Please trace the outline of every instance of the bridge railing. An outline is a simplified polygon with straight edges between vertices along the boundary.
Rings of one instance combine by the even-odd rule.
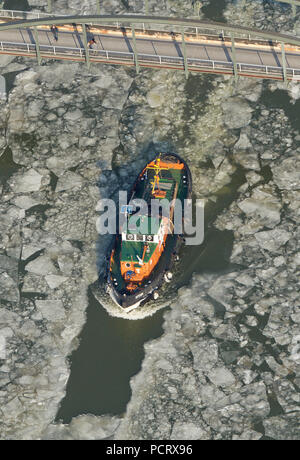
[[[86,14],[86,24],[93,26],[98,26],[109,29],[125,29],[130,31],[134,23],[136,30],[146,30],[151,34],[167,32],[177,34],[181,34],[182,30],[187,34],[197,37],[201,35],[216,37],[231,40],[231,32],[234,31],[235,39],[244,39],[248,40],[253,39],[258,41],[265,42],[270,40],[274,42],[280,41],[289,42],[277,34],[279,39],[271,37],[272,32],[253,30],[237,26],[231,26],[225,23],[213,23],[189,20],[185,21],[174,18],[158,17],[148,17],[136,15],[132,16],[108,17],[109,16],[97,17],[98,16],[91,17]],[[60,14],[58,15],[36,11],[0,10],[0,17],[25,21],[23,27],[31,27],[25,23],[31,20],[38,20],[43,21],[39,24],[46,23],[51,25],[53,17],[53,23],[62,25],[65,24],[70,24],[70,16]],[[75,23],[82,24],[82,18],[85,16],[75,16],[71,20]],[[296,37],[291,36],[292,43]],[[262,35],[270,35],[270,39],[266,37]],[[63,21],[59,20],[63,17]]]
[[[234,69],[233,63],[229,61],[209,60],[187,57],[187,64],[190,70],[204,70],[212,72],[223,72],[232,73]],[[129,51],[125,52],[97,49],[89,49],[90,60],[113,63],[126,63],[134,64],[134,53]],[[147,65],[156,65],[160,67],[180,68],[184,69],[184,58],[179,56],[168,56],[153,54],[138,53],[138,57],[140,64]],[[40,45],[40,51],[44,57],[50,57],[54,58],[65,57],[76,58],[80,60],[85,60],[85,50],[81,48],[46,45]],[[240,74],[261,75],[278,77],[282,78],[283,74],[283,68],[278,66],[261,65],[237,62],[237,69]],[[29,56],[35,57],[36,53],[36,45],[23,43],[5,42],[0,42],[0,52],[14,52],[18,53],[23,52]],[[287,67],[286,71],[289,78],[300,80],[300,69]]]
[[[206,26],[205,27],[197,26],[184,26],[184,31],[186,35],[192,37],[190,38],[198,39],[202,36],[212,38],[227,40],[231,40],[231,34],[220,24],[219,28]],[[173,25],[156,23],[148,23],[140,21],[142,22],[136,24],[135,28],[136,32],[147,32],[151,35],[170,33],[174,35],[181,35],[182,27],[177,25]],[[108,30],[124,30],[130,34],[133,25],[129,22],[120,22],[116,21],[115,23],[95,22],[88,22],[89,25],[93,27],[102,27]],[[252,39],[264,43],[267,42],[253,32],[250,34],[237,31],[235,34],[236,39],[248,40]]]
[[[54,17],[58,15],[35,11],[6,10],[0,10],[0,17],[6,18],[17,19],[38,19]],[[192,27],[186,29],[186,33],[197,36],[200,34],[208,34],[216,37],[221,35],[225,38],[226,34],[222,28],[217,32],[215,29]],[[100,26],[104,28],[111,29],[115,29],[126,28],[131,29],[131,22],[124,22],[107,23],[106,25],[105,20],[100,23],[98,22],[89,22],[89,25],[94,26]],[[157,33],[169,31],[170,27],[168,26],[163,27],[163,25],[150,23],[141,22],[140,26],[143,31],[148,30],[154,33],[157,32]],[[174,26],[172,31],[179,34],[181,32],[177,26]],[[246,37],[245,33],[239,35]],[[63,14],[58,16],[64,16]]]
[[[27,20],[33,19],[37,19],[48,18],[53,16],[57,16],[55,14],[51,14],[38,11],[30,11],[10,10],[1,10],[0,8],[0,18],[23,19],[29,19]],[[59,16],[65,16],[61,14],[60,14]]]

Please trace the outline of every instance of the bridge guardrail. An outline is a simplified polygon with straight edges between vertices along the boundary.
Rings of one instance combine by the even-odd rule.
[[[17,20],[12,22],[12,24],[8,24],[8,28],[17,28],[56,24],[59,25],[76,23],[77,24],[97,25],[103,27],[107,27],[126,28],[130,29],[133,23],[136,29],[144,30],[147,25],[147,31],[152,33],[159,32],[172,32],[180,34],[183,28],[185,33],[197,35],[201,34],[219,36],[231,40],[231,35],[234,34],[235,39],[251,39],[293,44],[300,47],[300,38],[286,33],[284,34],[239,26],[226,23],[214,23],[216,22],[170,17],[158,17],[138,15],[122,15],[118,16],[102,15],[89,16],[89,15],[78,16],[58,15],[34,11],[0,10],[0,17],[10,17]],[[5,27],[1,27],[5,31]],[[20,19],[20,26],[18,23]]]
[[[6,18],[19,19],[38,19],[54,17],[59,15],[52,14],[36,11],[5,10],[0,10],[0,17]],[[219,32],[217,32],[213,29],[196,27],[190,27],[186,32],[196,36],[203,34],[207,34],[218,37],[221,35],[225,38],[231,39],[229,35],[225,35],[224,31],[221,27]],[[153,32],[166,32],[165,28],[155,27],[160,24],[154,24],[147,23],[147,28]],[[129,29],[131,25],[130,22],[126,25],[126,22],[121,23],[116,20],[115,27],[116,29],[120,29],[121,27],[128,26]],[[113,24],[106,24],[102,22],[101,24],[97,23],[88,23],[91,25],[101,26],[107,28],[112,28]],[[142,29],[144,32],[146,29],[145,22],[141,23]],[[180,33],[180,31],[176,31],[177,26],[173,27],[175,33]],[[247,37],[247,34],[240,34],[241,38]],[[66,15],[60,15],[58,16],[62,16],[69,17]],[[155,29],[150,27],[154,25]],[[215,32],[217,33],[212,33],[212,31]]]
[[[1,10],[0,8],[0,18],[2,17],[16,19],[38,19],[51,17],[56,16],[58,16],[58,15],[47,13],[36,11],[30,11],[10,10]],[[59,16],[67,16],[65,15],[60,14]]]
[[[209,60],[187,57],[187,63],[190,70],[205,69],[213,71],[229,71],[233,72],[233,62],[213,60]],[[94,60],[101,59],[101,61],[114,62],[112,61],[132,62],[134,65],[134,53],[99,49],[89,49],[90,60]],[[282,77],[283,73],[283,68],[279,66],[271,66],[237,62],[237,68],[239,73],[263,74],[267,76],[278,76]],[[139,62],[145,64],[150,63],[152,64],[157,63],[158,66],[168,65],[173,66],[180,66],[184,70],[184,58],[179,56],[166,56],[153,54],[138,53]],[[40,52],[44,53],[45,57],[53,57],[65,55],[76,56],[84,60],[85,58],[85,50],[81,48],[46,45],[40,45]],[[7,42],[0,41],[0,49],[2,52],[9,51],[18,51],[23,50],[30,56],[35,56],[36,52],[36,45],[34,44]],[[295,79],[300,80],[300,68],[298,69],[287,67],[286,71],[288,76]]]

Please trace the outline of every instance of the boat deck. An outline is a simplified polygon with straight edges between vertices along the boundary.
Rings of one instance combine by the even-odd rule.
[[[140,217],[141,221],[134,219],[135,227],[130,228],[130,219],[136,216],[129,216],[126,240],[119,236],[116,241],[114,257],[110,264],[111,280],[117,295],[125,296],[126,300],[128,295],[133,298],[135,294],[128,292],[127,284],[121,273],[121,263],[124,271],[124,263],[129,262],[131,263],[132,270],[140,268],[139,260],[143,260],[144,263],[149,263],[159,243],[156,241],[148,241],[145,237],[139,241],[139,235],[154,235],[158,233],[159,226],[163,215],[172,217],[173,210],[170,215],[169,203],[166,214],[160,208],[159,213],[156,217],[150,216],[150,211],[152,212],[153,208],[148,207],[148,215]],[[175,167],[171,169],[163,169],[169,159],[162,159],[162,168],[159,172],[159,181],[155,180],[155,169],[144,169],[143,175],[140,175],[135,184],[132,198],[137,199],[142,198],[150,205],[152,200],[160,200],[160,207],[161,207],[161,198],[153,196],[153,183],[156,182],[156,188],[163,192],[162,194],[170,202],[175,198],[182,200],[188,196],[188,183],[185,176],[187,172],[185,168]],[[150,274],[143,279],[143,284],[139,284],[141,290],[145,284],[149,285],[151,279],[156,279],[158,271],[155,263]],[[169,244],[160,256],[160,260],[170,257],[173,246]],[[128,238],[128,234],[135,234],[134,241],[132,241]]]

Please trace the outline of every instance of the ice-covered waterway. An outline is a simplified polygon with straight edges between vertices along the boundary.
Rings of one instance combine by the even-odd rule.
[[[180,72],[143,70],[137,77],[131,69],[92,66],[90,73],[79,64],[46,63],[39,69],[32,61],[5,56],[0,61],[0,72],[6,77],[10,93],[8,102],[1,102],[0,166],[1,170],[1,214],[0,280],[1,292],[0,333],[2,438],[87,439],[222,439],[297,438],[297,404],[299,400],[299,306],[297,288],[299,277],[298,227],[299,215],[299,85],[290,83],[288,92],[281,84],[241,79],[236,88],[232,79],[206,75],[190,75],[187,82]],[[153,150],[177,150],[188,162],[193,173],[195,195],[206,200],[206,239],[200,248],[183,248],[172,284],[159,300],[131,316],[134,321],[113,317],[119,313],[98,288],[96,264],[101,271],[108,241],[97,236],[95,226],[95,208],[99,197],[114,196],[119,187],[127,189]],[[201,13],[219,21],[222,17],[245,24],[275,24],[283,30],[297,29],[300,21],[291,21],[287,8],[258,0],[242,9],[238,2],[222,1],[222,11],[213,8],[216,3],[204,0]],[[194,15],[192,3],[179,0],[175,3],[150,1],[150,13]],[[65,0],[60,3],[61,13],[86,12],[95,7],[93,0]],[[119,2],[103,1],[105,12],[125,12]],[[29,5],[43,10],[42,1],[32,0]]]

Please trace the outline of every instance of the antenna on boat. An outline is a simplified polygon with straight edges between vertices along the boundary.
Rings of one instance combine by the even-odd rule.
[[[151,181],[152,189],[152,195],[157,197],[160,198],[164,198],[165,194],[166,193],[159,189],[160,176],[159,176],[162,170],[167,170],[170,168],[162,166],[161,165],[161,153],[159,153],[159,156],[152,162],[148,165],[147,165],[146,169],[153,169],[155,173],[154,177],[154,181]]]

